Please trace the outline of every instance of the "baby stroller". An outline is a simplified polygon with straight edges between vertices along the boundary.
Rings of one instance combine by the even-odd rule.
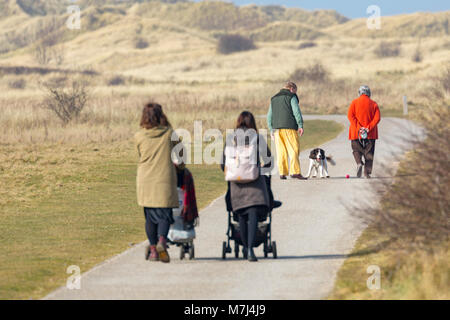
[[[273,254],[273,259],[277,259],[277,250],[276,241],[272,241],[272,234],[271,230],[272,220],[272,213],[273,209],[281,207],[282,203],[274,200],[271,188],[271,178],[266,176],[266,180],[268,188],[270,201],[271,206],[266,216],[258,217],[258,228],[255,239],[254,247],[256,248],[263,244],[264,257],[267,258],[269,253]],[[235,258],[239,258],[240,245],[243,247],[243,243],[240,234],[240,229],[237,214],[234,213],[231,208],[229,185],[228,186],[228,191],[226,197],[226,201],[228,216],[227,241],[224,241],[222,245],[222,259],[226,259],[227,253],[232,253],[231,241],[234,241],[234,250]]]
[[[191,260],[195,258],[195,253],[194,240],[196,236],[195,228],[198,224],[198,214],[195,196],[195,191],[192,176],[188,169],[180,170],[177,174],[178,178],[178,189],[179,207],[173,210],[173,217],[175,222],[170,228],[168,236],[168,242],[180,248],[180,260],[184,259],[186,254],[189,254],[189,259]],[[188,208],[186,214],[186,207]]]
[[[173,210],[175,223],[171,227],[169,231],[168,238],[168,242],[173,245],[175,245],[180,248],[180,260],[183,260],[185,258],[185,254],[189,254],[189,259],[191,260],[195,258],[195,251],[194,240],[196,236],[195,229],[195,225],[191,224],[185,223],[184,218],[180,215],[181,211],[178,208]]]

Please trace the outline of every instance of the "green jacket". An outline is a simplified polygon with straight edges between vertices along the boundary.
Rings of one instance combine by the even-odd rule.
[[[137,172],[137,201],[140,206],[150,208],[177,208],[179,204],[177,188],[177,183],[176,170],[171,158],[171,152],[173,148],[178,142],[172,142],[173,128],[160,126],[149,129],[142,129],[135,134],[135,142],[139,156],[139,160]]]
[[[299,128],[303,128],[303,120],[301,112],[297,95],[292,93],[286,89],[282,89],[279,93],[272,98],[267,117],[267,121],[269,130],[271,131],[275,129],[291,129],[298,130]]]

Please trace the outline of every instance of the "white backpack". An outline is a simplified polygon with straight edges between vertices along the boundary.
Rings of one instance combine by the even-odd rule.
[[[260,173],[258,157],[258,144],[256,140],[247,145],[237,145],[235,141],[232,143],[227,143],[225,150],[225,180],[230,182],[243,183],[248,183],[254,181],[259,177]]]

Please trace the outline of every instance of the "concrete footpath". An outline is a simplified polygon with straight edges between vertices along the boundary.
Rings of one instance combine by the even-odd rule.
[[[233,253],[225,261],[221,259],[222,242],[226,240],[227,214],[223,198],[218,199],[201,212],[201,224],[197,230],[197,238],[195,242],[196,260],[179,260],[179,248],[172,246],[169,250],[173,261],[167,265],[144,260],[144,242],[82,274],[81,290],[69,290],[63,287],[48,295],[45,299],[234,299],[323,299],[329,294],[333,287],[337,272],[359,236],[365,227],[346,210],[349,204],[372,201],[373,206],[377,201],[370,185],[378,179],[392,178],[380,168],[381,163],[396,167],[399,156],[412,147],[404,140],[412,133],[418,133],[420,129],[405,119],[383,118],[379,128],[380,138],[376,146],[373,179],[345,179],[346,173],[354,177],[356,168],[348,139],[348,122],[345,116],[304,116],[305,120],[317,119],[337,121],[345,125],[347,129],[335,139],[322,146],[337,162],[335,168],[329,164],[331,179],[323,180],[319,179],[304,181],[291,180],[281,181],[276,174],[272,178],[275,198],[283,202],[283,206],[273,213],[273,238],[277,243],[279,259],[263,258],[262,246],[255,250],[260,262],[252,263],[242,259],[236,260]],[[309,150],[304,150],[301,155],[302,174],[307,174]]]

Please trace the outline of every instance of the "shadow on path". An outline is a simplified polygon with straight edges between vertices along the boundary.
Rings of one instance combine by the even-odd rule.
[[[258,259],[263,260],[303,260],[312,259],[317,260],[338,259],[344,259],[348,257],[348,255],[339,254],[333,255],[334,254],[330,254],[326,255],[317,255],[295,256],[280,256],[276,259],[273,259],[273,257],[264,258],[260,257],[257,254]],[[205,257],[201,258],[195,258],[196,261],[224,261],[222,262],[231,261],[239,261],[244,259],[242,257],[237,259],[233,257],[234,258],[228,258],[225,260],[221,259],[223,258],[216,257],[218,258],[212,257]]]
[[[329,254],[327,255],[317,255],[295,256],[280,256],[276,259],[272,259],[274,258],[270,256],[268,258],[264,258],[260,257],[257,254],[258,259],[263,260],[261,261],[268,260],[300,260],[315,259],[319,260],[334,259],[344,259],[348,257],[348,255],[337,254],[335,255]],[[199,258],[195,258],[196,261],[224,261],[222,262],[231,261],[240,261],[244,259],[242,257],[238,258],[231,257],[224,260],[222,258],[218,257],[201,257]]]
[[[263,258],[257,257],[264,261],[265,260],[306,260],[310,259],[315,260],[324,260],[341,259],[345,259],[349,257],[362,256],[368,255],[379,252],[393,242],[393,240],[386,240],[386,241],[365,249],[360,250],[356,252],[348,254],[334,254],[316,255],[294,256],[280,256],[276,259],[273,259],[273,257]],[[202,257],[198,258],[195,258],[195,261],[220,261],[224,262],[229,261],[240,261],[244,259],[242,257],[238,258],[231,257],[226,259],[225,260],[219,257]]]

